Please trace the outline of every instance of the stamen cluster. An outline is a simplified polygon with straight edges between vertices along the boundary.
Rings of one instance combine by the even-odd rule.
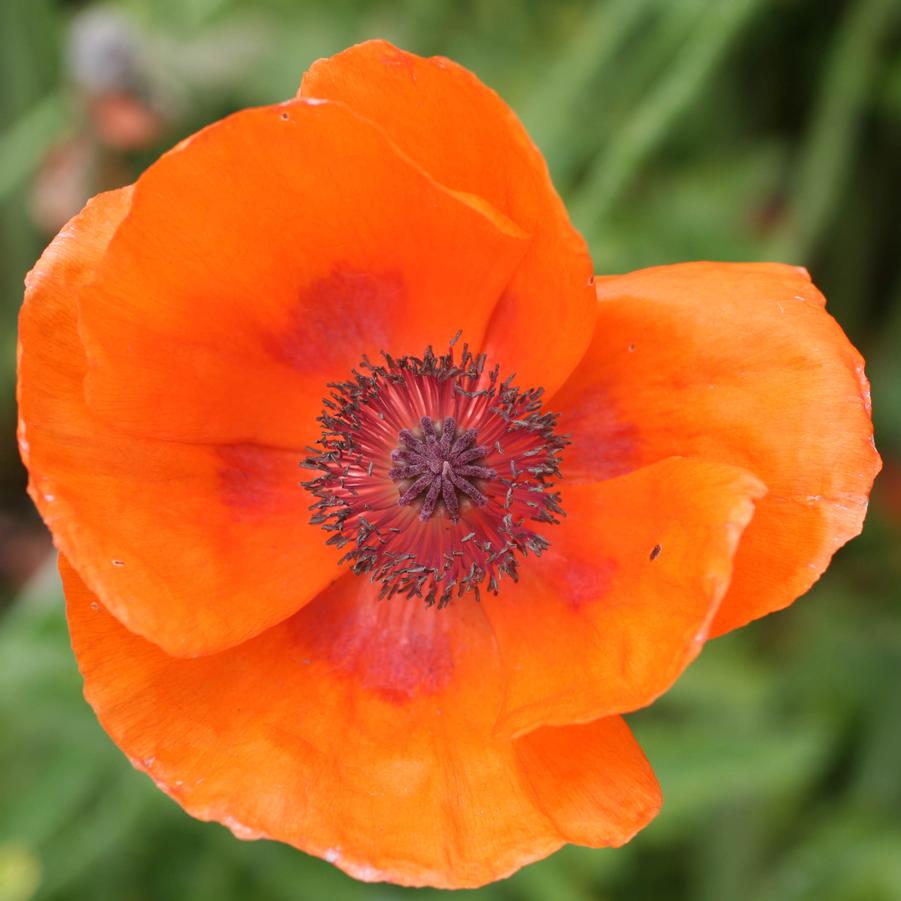
[[[311,521],[331,533],[327,543],[347,549],[341,560],[381,585],[381,596],[421,597],[427,604],[442,607],[471,590],[478,600],[481,586],[496,594],[502,576],[518,579],[518,558],[543,552],[550,544],[531,524],[554,525],[563,514],[559,493],[553,490],[566,438],[555,434],[556,414],[541,411],[542,388],[522,390],[512,384],[513,375],[501,382],[499,366],[487,371],[485,354],[473,355],[465,344],[459,362],[454,359],[454,341],[446,354],[436,355],[430,346],[422,357],[382,354],[383,362],[375,365],[366,357],[348,381],[332,384],[319,420],[324,430],[302,465],[319,473],[304,485],[315,497]]]

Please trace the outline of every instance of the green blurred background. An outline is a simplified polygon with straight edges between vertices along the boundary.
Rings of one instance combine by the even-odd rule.
[[[49,541],[27,500],[13,435],[15,321],[24,275],[53,233],[96,191],[128,182],[165,148],[199,126],[239,107],[276,101],[293,94],[301,71],[314,59],[367,37],[384,36],[417,53],[449,55],[473,69],[518,111],[548,159],[554,176],[603,273],[686,259],[775,259],[808,265],[842,325],[868,358],[880,450],[886,460],[863,537],[841,552],[825,578],[794,608],[711,644],[674,690],[654,708],[630,718],[663,783],[666,801],[661,817],[622,851],[569,849],[477,894],[479,898],[536,901],[604,899],[842,899],[901,899],[901,253],[901,2],[895,0],[578,0],[502,2],[498,0],[324,0],[125,0],[110,4],[40,0],[0,0],[0,525],[0,901],[30,899],[368,899],[438,895],[356,883],[322,862],[273,843],[240,843],[222,827],[193,822],[133,769],[104,736],[84,702],[68,643]]]

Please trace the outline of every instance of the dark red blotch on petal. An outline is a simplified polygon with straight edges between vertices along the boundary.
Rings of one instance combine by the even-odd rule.
[[[393,322],[402,316],[407,299],[401,276],[396,273],[379,273],[362,271],[338,264],[329,275],[304,286],[282,332],[268,336],[266,347],[277,360],[297,370],[308,372],[321,372],[335,366],[341,367],[367,350],[390,346]]]
[[[307,639],[313,637],[309,652],[326,661],[349,679],[378,694],[385,700],[396,703],[409,701],[418,695],[435,694],[450,682],[454,669],[452,649],[446,630],[448,625],[446,619],[427,608],[417,599],[380,600],[376,598],[378,589],[361,578],[356,586],[357,576],[346,576],[299,614],[294,625]]]

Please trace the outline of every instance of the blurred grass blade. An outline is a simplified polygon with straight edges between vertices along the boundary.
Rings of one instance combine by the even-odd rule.
[[[66,104],[58,93],[51,93],[32,107],[0,136],[0,203],[5,202],[9,195],[31,175],[53,142],[62,131],[65,121]]]
[[[870,100],[870,90],[882,46],[891,30],[892,18],[898,18],[901,6],[896,0],[859,0],[849,6],[845,21],[837,31],[832,52],[819,88],[819,95],[790,191],[789,212],[784,225],[772,240],[771,257],[801,263],[807,260],[817,241],[831,220],[853,173],[856,148],[860,144],[862,120]]]
[[[612,141],[608,149],[595,159],[571,209],[575,222],[589,231],[594,224],[605,217],[637,172],[663,139],[672,125],[697,96],[713,74],[728,48],[760,4],[760,0],[723,0],[705,8],[698,17],[696,33],[684,46],[671,68],[663,73],[654,89]]]
[[[572,145],[579,144],[591,131],[585,128],[582,139],[574,132],[575,110],[581,98],[594,87],[601,91],[608,90],[608,85],[616,82],[614,63],[623,47],[646,18],[651,0],[616,0],[599,4],[587,18],[581,21],[574,37],[559,55],[559,61],[546,75],[539,90],[529,96],[520,114],[534,140],[542,148],[552,172],[557,180],[568,180],[578,149]]]

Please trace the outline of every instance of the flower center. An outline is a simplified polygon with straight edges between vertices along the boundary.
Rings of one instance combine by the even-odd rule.
[[[396,481],[412,480],[410,485],[399,495],[398,504],[409,505],[421,501],[420,518],[425,521],[433,515],[439,500],[443,500],[448,516],[455,521],[460,518],[460,496],[469,497],[476,505],[483,506],[488,502],[473,480],[494,479],[496,474],[495,470],[479,464],[488,454],[488,448],[476,445],[478,430],[470,429],[458,434],[456,420],[451,416],[446,418],[439,433],[432,419],[425,415],[420,421],[421,437],[408,429],[402,429],[398,436],[400,444],[390,455],[396,466],[389,471],[389,477]]]
[[[509,377],[501,382],[499,366],[487,371],[485,354],[473,356],[465,345],[459,361],[455,361],[453,343],[446,354],[438,356],[429,347],[422,358],[384,356],[384,362],[375,366],[366,357],[349,381],[332,385],[319,420],[324,431],[303,465],[318,474],[304,485],[315,497],[311,521],[331,533],[326,543],[347,549],[342,559],[357,574],[368,573],[386,598],[399,593],[442,607],[471,590],[478,600],[481,586],[496,594],[503,575],[518,579],[518,558],[541,553],[550,543],[534,528],[555,525],[563,513],[553,480],[559,477],[560,452],[569,441],[555,434],[556,414],[541,411],[542,389],[519,390]]]

